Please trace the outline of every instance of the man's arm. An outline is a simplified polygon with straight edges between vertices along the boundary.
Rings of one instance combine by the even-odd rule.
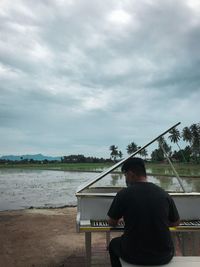
[[[114,219],[109,217],[108,222],[109,225],[114,227],[117,226],[118,222],[118,219]]]
[[[174,200],[170,197],[169,215],[169,226],[171,227],[175,227],[179,225],[180,223],[180,217],[176,206]]]
[[[124,209],[122,203],[123,203],[122,200],[121,194],[119,191],[116,196],[114,198],[109,209],[108,214],[107,212],[108,218],[108,224],[111,226],[116,227],[119,222],[120,218],[124,217],[123,216],[123,211]]]
[[[124,223],[124,221],[123,217],[119,219],[114,219],[110,217],[109,216],[108,223],[109,225],[114,227],[118,225],[118,224],[122,224],[123,226]]]

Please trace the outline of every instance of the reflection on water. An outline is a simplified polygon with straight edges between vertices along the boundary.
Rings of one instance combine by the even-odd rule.
[[[94,178],[97,174],[86,172],[78,172],[43,170],[29,170],[7,169],[0,169],[0,210],[7,210],[22,209],[30,207],[59,207],[67,205],[76,205],[77,201],[75,194],[77,187]],[[116,188],[119,187],[125,187],[125,180],[122,174],[111,173],[92,185],[92,187],[106,187],[110,188],[112,193],[112,187]],[[148,180],[154,183],[168,191],[172,191],[179,192],[181,189],[176,177],[156,176],[149,176]],[[187,192],[200,192],[200,178],[182,178],[182,182]]]
[[[172,177],[168,176],[155,176],[149,175],[148,177],[148,181],[154,183],[169,192],[182,192],[182,189],[177,178],[173,176]],[[92,185],[91,188],[110,187],[124,187],[126,186],[124,177],[122,174],[112,173],[104,177],[100,180]],[[200,192],[200,178],[180,178],[184,187],[186,192]]]
[[[187,166],[181,167],[181,165],[176,167],[178,174],[184,176],[193,176],[200,177],[200,170],[199,166],[187,165],[189,166],[185,167]],[[161,163],[160,165],[156,164],[155,166],[147,167],[147,173],[152,174],[165,174],[163,175],[173,176],[174,174],[174,173],[171,167],[169,165],[168,167],[164,166]]]

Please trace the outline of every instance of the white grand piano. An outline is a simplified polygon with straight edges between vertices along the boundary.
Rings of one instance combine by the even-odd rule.
[[[107,213],[113,199],[117,192],[122,188],[126,186],[123,175],[115,173],[120,171],[119,168],[128,158],[133,157],[143,149],[150,145],[166,134],[171,130],[179,125],[181,123],[177,123],[144,146],[129,156],[103,172],[99,174],[90,181],[80,186],[76,193],[77,201],[77,232],[85,232],[86,263],[87,267],[91,266],[91,236],[92,232],[105,232],[106,234],[107,246],[110,239],[110,232],[115,231],[123,231],[123,224],[113,228],[108,225],[107,220]],[[193,251],[189,253],[195,254],[199,249],[200,215],[200,193],[196,192],[186,192],[179,176],[158,178],[148,176],[148,180],[157,184],[165,189],[173,197],[179,212],[181,220],[181,225],[175,228],[170,228],[174,241],[178,239],[181,246],[182,254],[186,256],[189,248]],[[192,248],[187,246],[188,239],[192,240]],[[165,182],[163,186],[163,178]]]

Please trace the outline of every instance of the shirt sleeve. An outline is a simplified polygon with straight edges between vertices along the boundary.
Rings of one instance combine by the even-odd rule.
[[[118,192],[117,194],[113,200],[113,201],[107,214],[110,218],[117,220],[121,218],[123,215],[123,204],[122,197]]]
[[[170,195],[169,200],[169,221],[171,222],[175,222],[179,220],[180,219],[178,211],[173,199],[172,199]]]

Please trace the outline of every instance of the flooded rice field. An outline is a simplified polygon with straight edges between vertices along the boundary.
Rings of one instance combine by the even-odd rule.
[[[76,205],[77,202],[75,192],[80,185],[94,178],[97,174],[90,172],[79,172],[44,170],[6,169],[0,169],[0,210],[15,210],[33,207],[41,208],[58,207],[69,205]],[[181,189],[176,177],[154,176],[149,176],[148,180],[155,183],[168,191],[172,191],[179,192]],[[124,177],[119,174],[110,174],[91,186],[102,187],[118,187],[125,186]],[[187,192],[200,192],[200,178],[180,178]]]
[[[79,185],[92,177],[93,173],[69,172],[62,171],[42,170],[30,170],[6,169],[4,170],[0,170],[0,210],[10,210],[23,209],[31,207],[59,207],[67,205],[76,205],[76,199],[75,195],[76,189]]]

